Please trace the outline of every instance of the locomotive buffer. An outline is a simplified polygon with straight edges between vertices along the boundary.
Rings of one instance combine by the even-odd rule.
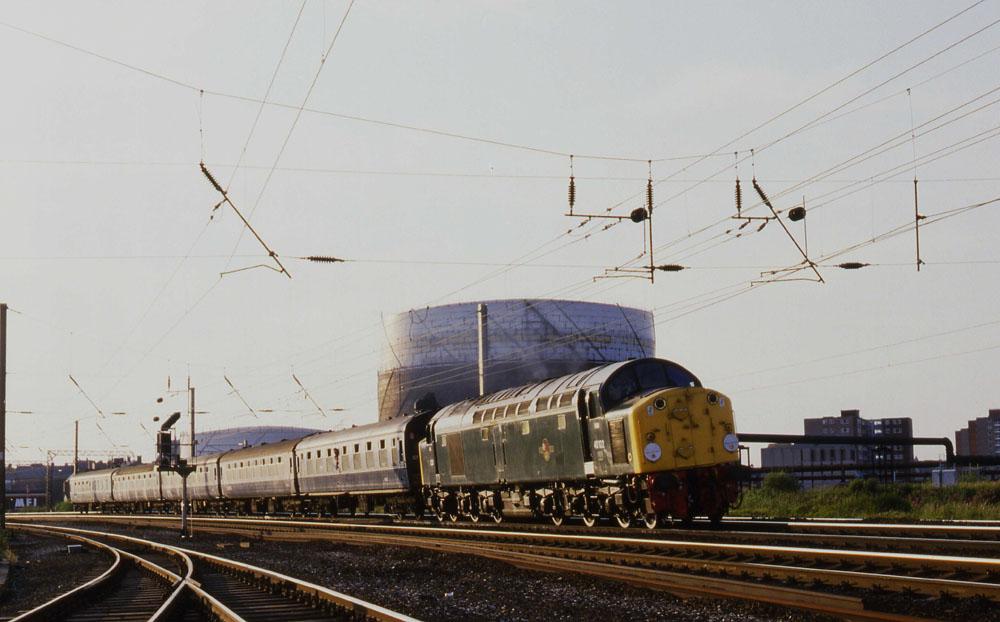
[[[187,460],[180,458],[179,453],[174,453],[173,448],[171,428],[180,417],[180,412],[175,412],[162,424],[160,429],[157,433],[156,446],[157,451],[156,466],[157,471],[172,471],[178,473],[182,479],[182,491],[180,535],[182,539],[191,537],[188,522],[189,498],[187,482],[187,478],[196,469]]]

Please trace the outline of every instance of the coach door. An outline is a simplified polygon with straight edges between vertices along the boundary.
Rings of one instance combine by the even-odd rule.
[[[506,481],[505,468],[506,464],[506,460],[502,425],[495,425],[490,428],[492,434],[494,457],[496,471],[497,481],[500,482]]]

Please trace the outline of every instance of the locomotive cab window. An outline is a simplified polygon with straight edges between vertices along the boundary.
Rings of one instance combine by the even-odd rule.
[[[631,398],[657,389],[702,386],[697,378],[685,369],[673,363],[657,360],[641,360],[624,366],[612,375],[605,383],[602,389],[602,400],[605,411],[612,409]]]

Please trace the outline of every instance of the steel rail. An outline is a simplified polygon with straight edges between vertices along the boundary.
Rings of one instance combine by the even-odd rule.
[[[784,607],[835,616],[847,620],[893,622],[923,622],[929,619],[865,609],[861,598],[821,593],[814,591],[771,585],[760,585],[724,578],[644,568],[627,568],[613,564],[580,560],[554,560],[549,556],[527,553],[504,553],[494,558],[528,569],[546,572],[566,571],[619,581],[642,587],[666,591],[682,598],[697,597],[711,599],[725,599],[748,600]],[[484,551],[481,556],[495,557]]]
[[[12,622],[33,622],[67,618],[66,612],[82,603],[92,604],[92,596],[101,591],[107,589],[127,571],[126,565],[131,565],[150,574],[173,588],[166,600],[168,602],[177,596],[183,582],[180,576],[161,566],[134,554],[87,537],[81,534],[67,533],[59,529],[47,528],[8,522],[8,528],[49,535],[57,535],[66,539],[79,542],[89,547],[111,554],[115,561],[108,570],[91,580],[12,618]],[[160,615],[166,602],[149,617],[150,622],[158,622],[168,619]]]
[[[496,529],[475,529],[358,524],[279,520],[198,518],[199,529],[216,533],[243,535],[250,533],[267,539],[304,541],[327,540],[350,543],[401,545],[466,554],[494,556],[542,555],[553,563],[566,562],[570,571],[576,563],[591,562],[613,566],[626,573],[643,566],[662,572],[684,571],[744,577],[803,584],[850,585],[860,589],[888,589],[940,596],[944,594],[1000,600],[1000,560],[987,558],[836,550],[830,549],[699,542],[640,538],[501,531]],[[131,522],[145,518],[145,523],[156,526],[175,519],[171,517],[132,517]],[[756,599],[731,590],[731,596],[752,600]],[[813,600],[820,598],[819,593],[810,591]]]
[[[207,611],[224,622],[246,622],[245,618],[239,614],[219,596],[206,590],[203,581],[197,581],[193,578],[200,573],[206,573],[206,566],[237,577],[244,583],[257,585],[265,592],[287,595],[288,599],[309,604],[298,607],[315,610],[317,605],[322,609],[328,609],[355,619],[363,619],[381,622],[419,622],[415,619],[391,610],[310,582],[248,564],[201,552],[120,534],[60,526],[47,526],[46,531],[83,539],[97,538],[126,543],[163,552],[169,552],[182,556],[186,561],[187,574],[184,578],[174,575],[179,581],[178,588],[185,590]],[[182,597],[177,597],[176,603],[165,603],[157,613],[165,616],[175,614]],[[26,526],[15,523],[20,528]]]
[[[821,561],[828,564],[894,567],[909,568],[920,574],[929,570],[944,574],[982,576],[1000,581],[1000,560],[994,558],[876,551],[845,550],[813,547],[796,547],[760,544],[724,543],[656,538],[615,536],[596,534],[581,535],[552,532],[536,532],[501,530],[494,528],[479,528],[437,527],[418,525],[359,524],[354,523],[287,520],[215,518],[199,517],[194,519],[203,528],[224,526],[257,526],[271,532],[281,529],[354,532],[359,533],[388,533],[486,540],[522,541],[529,543],[555,543],[565,546],[593,546],[646,548],[652,553],[687,552],[689,556],[702,556],[710,554],[794,559],[808,557],[814,562]],[[140,521],[149,526],[177,520],[168,516],[132,516],[125,519],[131,522]],[[114,520],[118,518],[102,516],[91,520]]]
[[[894,539],[900,537],[924,537],[937,533],[941,538],[956,541],[963,539],[994,540],[1000,543],[1000,521],[980,520],[949,520],[929,522],[890,523],[874,522],[858,518],[801,518],[793,519],[731,516],[723,518],[722,529],[668,529],[665,533],[724,533],[730,528],[742,532],[744,527],[752,527],[764,533],[821,532],[831,534],[849,534],[853,532],[868,534],[883,534]],[[17,513],[17,518],[52,520],[85,520],[89,518],[106,519],[127,518],[134,515],[71,512],[27,512]],[[392,515],[373,514],[369,516],[301,517],[294,518],[303,522],[342,523],[349,521],[375,521],[393,519]],[[539,526],[549,529],[549,524],[517,523],[504,523],[521,527],[534,527]],[[145,514],[141,517],[170,519],[172,516]],[[274,518],[248,516],[247,520],[274,520]],[[472,523],[461,521],[462,525],[485,525],[485,523]],[[567,523],[561,529],[574,529],[573,523]],[[702,523],[707,527],[709,521],[696,519],[696,524]],[[421,524],[419,519],[403,519]],[[202,518],[216,518],[202,514]],[[608,526],[608,530],[620,528]],[[588,533],[594,528],[587,528]]]
[[[543,554],[549,559],[562,559],[572,561],[592,561],[620,567],[642,567],[703,573],[707,571],[731,576],[752,576],[759,579],[780,580],[797,583],[826,584],[832,586],[847,584],[864,589],[888,589],[898,591],[910,591],[933,596],[947,594],[1000,600],[1000,585],[954,579],[895,574],[874,568],[862,561],[827,563],[827,567],[817,567],[816,562],[805,555],[792,560],[771,558],[763,555],[742,560],[724,551],[710,557],[631,551],[624,547],[578,547],[540,544],[536,542],[501,542],[413,536],[407,535],[363,534],[360,543],[393,546],[402,545],[456,553],[480,554],[486,552],[524,554]],[[262,534],[270,540],[308,541],[317,539],[316,534],[267,530]],[[331,532],[320,534],[321,539],[359,544],[358,534]],[[234,535],[245,534],[246,530],[237,528],[228,531]]]

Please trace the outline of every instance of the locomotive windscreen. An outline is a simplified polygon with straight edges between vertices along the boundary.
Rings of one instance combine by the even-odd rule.
[[[681,366],[662,360],[646,359],[624,366],[605,382],[602,392],[602,400],[605,411],[612,409],[630,398],[656,389],[686,387],[700,387],[701,383],[695,376]]]

